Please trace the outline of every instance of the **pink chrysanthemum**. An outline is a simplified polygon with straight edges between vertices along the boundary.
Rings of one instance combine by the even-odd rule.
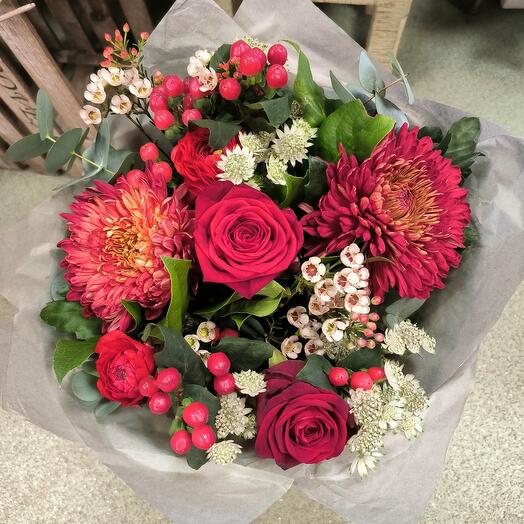
[[[446,277],[451,267],[458,267],[461,256],[455,249],[463,247],[464,231],[470,220],[470,210],[466,200],[467,191],[460,187],[461,171],[443,156],[439,150],[433,150],[433,143],[429,137],[417,139],[418,128],[409,131],[405,124],[396,136],[392,131],[360,166],[354,156],[349,157],[343,152],[338,164],[329,165],[327,172],[329,192],[319,200],[319,209],[307,214],[303,219],[304,231],[311,236],[306,243],[308,255],[317,254],[323,255],[339,251],[356,239],[361,240],[369,256],[384,256],[392,262],[374,262],[371,271],[371,283],[374,294],[381,296],[391,287],[396,287],[401,297],[427,298],[432,289],[444,287],[442,279]]]
[[[71,207],[72,213],[61,214],[68,222],[69,236],[57,245],[67,253],[61,264],[66,271],[65,278],[71,288],[66,299],[81,302],[86,316],[94,315],[105,321],[104,328],[110,331],[116,329],[125,330],[131,322],[131,317],[122,305],[122,300],[138,302],[143,308],[147,319],[157,318],[170,298],[170,280],[161,260],[162,256],[188,259],[192,258],[194,212],[189,209],[186,203],[186,189],[184,185],[177,187],[172,196],[168,196],[165,181],[147,169],[146,173],[134,170],[119,178],[114,186],[98,180],[94,182],[95,187],[88,189],[76,197]]]

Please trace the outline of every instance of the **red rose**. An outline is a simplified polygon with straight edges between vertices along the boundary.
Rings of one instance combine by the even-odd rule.
[[[266,371],[267,391],[258,397],[257,408],[257,421],[258,431],[255,446],[257,456],[264,458],[273,458],[281,468],[286,469],[301,463],[312,464],[338,456],[343,450],[350,434],[350,429],[355,425],[347,403],[333,391],[321,389],[295,378],[304,365],[303,361],[288,361],[273,366]]]
[[[177,171],[184,179],[189,191],[194,195],[198,194],[210,183],[216,181],[216,176],[219,171],[216,165],[220,158],[221,151],[216,152],[208,145],[209,134],[209,130],[205,128],[198,128],[189,131],[181,138],[176,146],[171,151],[171,159]],[[226,147],[226,149],[232,148],[238,142],[235,136]]]
[[[245,184],[235,186],[230,182],[217,182],[208,186],[206,190],[199,195],[196,201],[196,228],[194,234],[197,256],[205,281],[226,284],[244,297],[250,298],[272,280],[289,267],[295,258],[303,243],[303,230],[292,210],[288,209],[281,210],[273,200],[263,193]]]
[[[138,386],[141,379],[151,374],[155,368],[155,364],[153,356],[154,351],[151,346],[140,343],[120,331],[116,330],[103,335],[99,340],[96,347],[96,352],[99,356],[96,362],[96,368],[99,375],[97,386],[103,397],[126,406],[137,405],[144,397],[139,393]]]

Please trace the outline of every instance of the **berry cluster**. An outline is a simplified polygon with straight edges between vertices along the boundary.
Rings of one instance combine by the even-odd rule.
[[[159,157],[159,151],[156,145],[152,142],[148,142],[140,147],[139,154],[142,161],[147,162],[153,162],[150,168],[154,175],[162,176],[166,183],[167,183],[171,180],[172,176],[172,169],[169,163],[165,161],[158,161]]]
[[[216,436],[211,426],[207,425],[209,414],[208,408],[201,402],[186,399],[182,404],[181,409],[181,417],[185,428],[176,430],[171,437],[170,442],[170,446],[174,453],[178,455],[184,455],[189,452],[193,445],[200,450],[207,450],[216,442]]]
[[[181,373],[175,368],[165,368],[157,373],[156,378],[149,376],[142,379],[138,386],[140,394],[149,398],[148,404],[150,411],[154,414],[161,415],[168,412],[172,405],[172,401],[169,394],[179,388],[181,381]]]
[[[350,387],[355,390],[359,389],[368,390],[373,387],[373,383],[383,380],[385,377],[384,369],[380,367],[371,367],[366,371],[354,371],[350,377],[348,370],[342,367],[333,367],[329,372],[328,377],[331,384],[338,387],[346,386],[349,382]]]

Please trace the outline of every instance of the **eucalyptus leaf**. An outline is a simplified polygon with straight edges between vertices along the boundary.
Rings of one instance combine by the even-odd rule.
[[[82,135],[82,129],[78,128],[74,128],[65,132],[62,136],[59,137],[49,150],[46,157],[46,167],[49,171],[53,172],[58,170],[67,162],[71,159],[75,152]]]
[[[219,344],[215,346],[215,351],[220,351],[225,353],[231,361],[232,368],[236,371],[249,370],[249,369],[256,370],[270,358],[273,354],[274,347],[266,342],[258,340],[252,340],[239,337],[225,337],[220,340]]]
[[[169,328],[175,329],[181,332],[183,325],[183,319],[185,315],[189,301],[188,280],[188,275],[191,264],[191,260],[177,259],[166,257],[161,257],[164,265],[170,276],[171,292],[171,296],[169,305],[165,320],[165,325]]]
[[[91,375],[80,371],[73,376],[71,384],[73,393],[79,400],[90,403],[99,401],[102,397],[96,385],[98,379]]]
[[[341,82],[340,82],[332,71],[330,71],[330,75],[331,83],[333,89],[341,101],[344,103],[357,99],[350,91],[345,88]]]
[[[305,365],[296,376],[297,380],[303,381],[323,389],[335,390],[336,388],[330,382],[328,376],[329,372],[332,367],[331,363],[323,356],[313,354],[308,357]]]
[[[351,353],[346,357],[338,362],[339,366],[353,371],[357,371],[361,369],[367,369],[371,367],[382,367],[382,352],[378,349],[372,349],[363,348]]]
[[[29,159],[40,156],[48,152],[53,143],[51,140],[41,140],[39,132],[24,137],[10,146],[6,152],[6,158],[12,162],[22,162]]]
[[[402,79],[403,84],[405,93],[407,100],[410,105],[414,103],[415,99],[412,89],[407,79],[407,75],[404,72],[397,58],[394,55],[391,60],[392,71],[395,76]]]
[[[75,148],[75,152],[79,155],[81,154],[81,149],[88,135],[89,135],[90,129],[88,126],[84,131],[77,144]],[[67,173],[72,167],[77,157],[76,155],[72,155],[65,169]]]
[[[120,403],[107,400],[103,398],[95,408],[94,413],[97,418],[102,418],[112,413],[118,409],[121,405]]]
[[[401,298],[386,307],[386,313],[398,316],[402,319],[406,319],[413,315],[425,302],[425,299],[411,298]]]
[[[408,119],[402,110],[392,102],[381,95],[376,94],[374,99],[376,107],[377,112],[380,114],[385,115],[395,120],[397,129],[403,125],[403,124],[408,123]]]
[[[107,170],[116,174],[129,171],[130,168],[136,160],[137,156],[133,151],[127,150],[119,150],[114,148],[110,146],[107,163]]]
[[[290,96],[283,96],[283,97],[260,101],[260,103],[266,114],[271,125],[277,128],[279,127],[290,118],[291,110],[291,103],[292,101]]]
[[[367,91],[372,92],[377,91],[377,84],[379,79],[377,75],[377,71],[373,63],[365,51],[361,51],[359,59],[359,79],[360,83]]]
[[[39,133],[41,140],[44,140],[48,137],[53,137],[54,121],[54,112],[52,104],[46,92],[40,89],[39,89],[37,94],[36,103],[36,116],[38,125]]]
[[[80,366],[94,353],[97,341],[97,339],[83,341],[62,339],[57,341],[53,357],[53,367],[55,375],[59,384],[70,371]]]
[[[77,338],[86,340],[99,337],[101,332],[101,322],[97,317],[87,318],[83,315],[83,309],[79,302],[74,302],[63,300],[49,302],[40,313],[41,319],[48,324],[56,328],[57,331],[64,333],[74,333]]]
[[[201,120],[195,120],[191,122],[200,127],[209,129],[210,133],[208,143],[214,149],[220,149],[226,146],[233,137],[237,135],[241,128],[239,124],[235,122],[229,122],[217,120],[210,120],[205,119]]]
[[[50,290],[51,297],[53,301],[64,300],[68,291],[69,291],[69,284],[65,281],[64,276],[65,272],[61,269],[55,276],[52,281],[51,285]]]
[[[84,151],[83,156],[87,158],[90,162],[82,161],[83,167],[85,174],[94,176],[107,166],[110,148],[110,131],[108,119],[104,118],[99,126],[95,141],[89,148]]]
[[[360,162],[369,157],[374,148],[391,131],[395,123],[393,119],[383,115],[369,116],[364,106],[359,99],[345,104],[328,116],[319,129],[318,138],[322,158],[335,162],[340,158],[339,143],[343,146],[348,154],[354,154]]]

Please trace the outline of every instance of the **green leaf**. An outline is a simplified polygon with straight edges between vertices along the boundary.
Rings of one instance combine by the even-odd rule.
[[[338,365],[345,368],[353,371],[357,371],[361,369],[367,369],[371,367],[382,367],[382,355],[381,351],[377,349],[372,349],[362,348],[350,354],[346,357],[338,362]]]
[[[195,447],[192,447],[188,453],[185,456],[187,463],[191,468],[197,470],[201,467],[208,461],[206,452]]]
[[[388,314],[395,315],[399,317],[403,320],[408,318],[414,314],[425,302],[425,299],[409,298],[401,298],[386,307],[386,313]]]
[[[235,322],[238,331],[239,330],[240,330],[244,324],[247,319],[250,318],[250,315],[245,313],[234,313],[236,314],[232,314],[230,318]]]
[[[425,126],[420,128],[418,133],[417,138],[422,138],[426,136],[430,137],[436,146],[443,140],[443,132],[439,127]]]
[[[53,143],[49,140],[42,141],[38,132],[24,137],[10,146],[6,152],[6,158],[12,162],[21,162],[45,154],[49,150]]]
[[[86,373],[91,375],[97,377],[99,376],[97,371],[96,369],[96,365],[95,361],[91,360],[86,360],[82,365],[80,369]]]
[[[328,116],[319,129],[318,138],[322,158],[333,162],[338,160],[340,156],[339,149],[339,143],[343,146],[348,154],[355,154],[359,162],[369,157],[374,148],[391,131],[395,123],[391,118],[381,115],[370,117],[360,99],[345,104]]]
[[[357,99],[354,95],[344,87],[342,83],[338,80],[332,71],[330,71],[330,76],[332,87],[336,94],[343,103],[344,103]]]
[[[361,51],[359,59],[359,79],[360,83],[365,89],[371,93],[377,90],[377,85],[380,79],[378,78],[376,69],[373,63],[365,51]]]
[[[414,103],[415,99],[413,92],[409,83],[407,79],[407,75],[404,72],[397,58],[394,55],[391,60],[392,72],[397,78],[401,78],[403,83],[405,93],[407,100],[410,105]]]
[[[376,94],[375,97],[375,102],[377,113],[388,116],[396,121],[397,127],[399,127],[408,122],[406,115],[394,103],[387,99],[382,95]]]
[[[101,332],[101,321],[97,318],[86,318],[83,314],[83,309],[79,302],[72,302],[64,300],[60,300],[47,303],[40,313],[41,319],[48,324],[56,328],[57,331],[64,333],[74,333],[77,338],[86,340],[99,337]]]
[[[285,186],[283,186],[283,199],[280,205],[281,208],[287,208],[289,207],[300,198],[303,193],[305,182],[305,177],[297,177],[286,173],[284,174]]]
[[[216,315],[220,316],[219,313],[220,312],[233,301],[241,299],[241,296],[237,293],[233,293],[225,299],[215,304],[204,309],[199,310],[194,312],[195,315],[201,316],[207,320],[209,320]]]
[[[464,248],[469,248],[477,242],[480,237],[477,227],[472,223],[464,229]]]
[[[92,162],[98,165],[98,167],[90,163],[83,160],[83,169],[87,176],[95,176],[107,166],[110,148],[110,131],[108,119],[104,118],[99,126],[96,138],[93,144],[89,148],[84,151],[83,156]]]
[[[54,121],[54,111],[50,100],[46,92],[40,89],[39,89],[37,94],[36,105],[36,114],[40,138],[44,140],[48,137],[53,135]]]
[[[235,371],[239,371],[252,369],[256,370],[270,358],[273,354],[274,347],[266,342],[257,340],[252,340],[239,337],[224,337],[215,347],[215,351],[222,351],[228,356],[232,363],[232,367]]]
[[[220,149],[226,146],[233,137],[236,136],[241,129],[240,125],[234,122],[229,122],[217,120],[208,120],[205,119],[201,120],[194,120],[192,123],[200,127],[210,129],[209,144],[213,149]]]
[[[94,413],[97,418],[102,418],[112,413],[118,409],[121,405],[120,403],[107,400],[103,398],[95,408]]]
[[[267,339],[266,338],[266,330],[262,326],[259,321],[251,316],[248,316],[244,321],[239,331],[241,337],[263,340]]]
[[[271,125],[277,128],[289,119],[291,112],[291,103],[292,101],[290,96],[286,96],[262,101],[260,103],[266,114]]]
[[[276,281],[272,279],[272,281],[265,285],[262,289],[257,292],[255,296],[263,296],[267,297],[274,298],[281,296],[284,294],[289,294],[289,290],[284,287]]]
[[[273,353],[268,363],[269,367],[271,367],[279,363],[287,361],[287,358],[283,355],[281,351],[275,348],[274,347]]]
[[[124,307],[127,311],[133,318],[133,326],[127,331],[133,331],[139,327],[142,322],[142,311],[141,307],[137,302],[122,300],[121,302]]]
[[[449,130],[447,135],[444,139],[444,143],[449,136],[449,142],[446,150],[444,156],[450,159],[453,164],[461,168],[464,178],[470,174],[470,169],[477,155],[476,150],[477,142],[480,135],[480,122],[478,118],[474,117],[464,117],[454,123]]]
[[[336,388],[329,382],[328,374],[333,365],[324,357],[320,355],[315,355],[313,354],[308,357],[305,365],[296,376],[297,379],[308,383],[323,389],[335,390]]]
[[[294,94],[297,101],[299,102],[303,112],[303,118],[313,127],[319,127],[326,117],[326,98],[323,89],[314,81],[309,61],[307,57],[294,42],[286,41],[294,46],[298,53],[298,62],[297,73],[294,84]]]
[[[309,166],[305,176],[306,180],[304,187],[304,201],[310,204],[316,204],[321,196],[327,192],[328,186],[326,176],[326,172],[327,164],[320,158],[313,157],[309,159]]]
[[[166,257],[161,257],[164,265],[170,276],[171,292],[171,297],[169,307],[165,319],[165,324],[168,328],[175,329],[181,332],[183,325],[183,319],[185,315],[189,301],[188,282],[188,274],[191,264],[191,260],[177,259]]]
[[[58,170],[67,162],[71,159],[82,136],[82,129],[78,128],[69,130],[59,137],[49,150],[46,157],[46,166],[49,171],[53,172]]]
[[[92,403],[100,400],[102,397],[96,385],[98,378],[91,375],[80,371],[73,376],[71,384],[74,395],[80,400]]]
[[[60,270],[53,279],[51,285],[50,290],[50,294],[53,301],[64,300],[68,291],[69,291],[69,284],[65,281],[64,276],[65,272],[62,270]]]
[[[226,316],[236,314],[242,314],[253,315],[259,317],[269,316],[276,311],[280,303],[282,296],[280,295],[277,297],[265,297],[258,299],[254,298],[247,300],[240,300],[232,303],[227,307],[221,310],[219,316]]]
[[[227,62],[230,57],[230,52],[231,44],[223,44],[216,50],[211,59],[208,66],[212,68],[216,71],[221,63]]]
[[[189,397],[195,401],[201,402],[207,406],[209,414],[208,425],[212,426],[215,430],[215,421],[219,408],[219,403],[217,397],[211,393],[208,389],[197,384],[185,384],[184,389],[184,397]]]
[[[57,340],[53,358],[53,369],[59,385],[65,376],[72,370],[80,366],[92,355],[95,350],[97,339],[84,341],[74,340]]]
[[[187,343],[179,332],[159,324],[148,324],[144,331],[143,339],[146,340],[152,335],[153,328],[155,338],[158,336],[164,343],[163,349],[155,354],[155,361],[158,367],[175,367],[183,376],[185,382],[202,385],[205,385],[208,377],[208,371],[200,358]]]
[[[77,144],[75,148],[75,152],[80,155],[82,147],[90,131],[90,127],[87,127],[84,131]],[[79,158],[74,155],[72,155],[66,167],[65,166],[65,171],[67,172],[71,169],[73,165],[75,160]]]

